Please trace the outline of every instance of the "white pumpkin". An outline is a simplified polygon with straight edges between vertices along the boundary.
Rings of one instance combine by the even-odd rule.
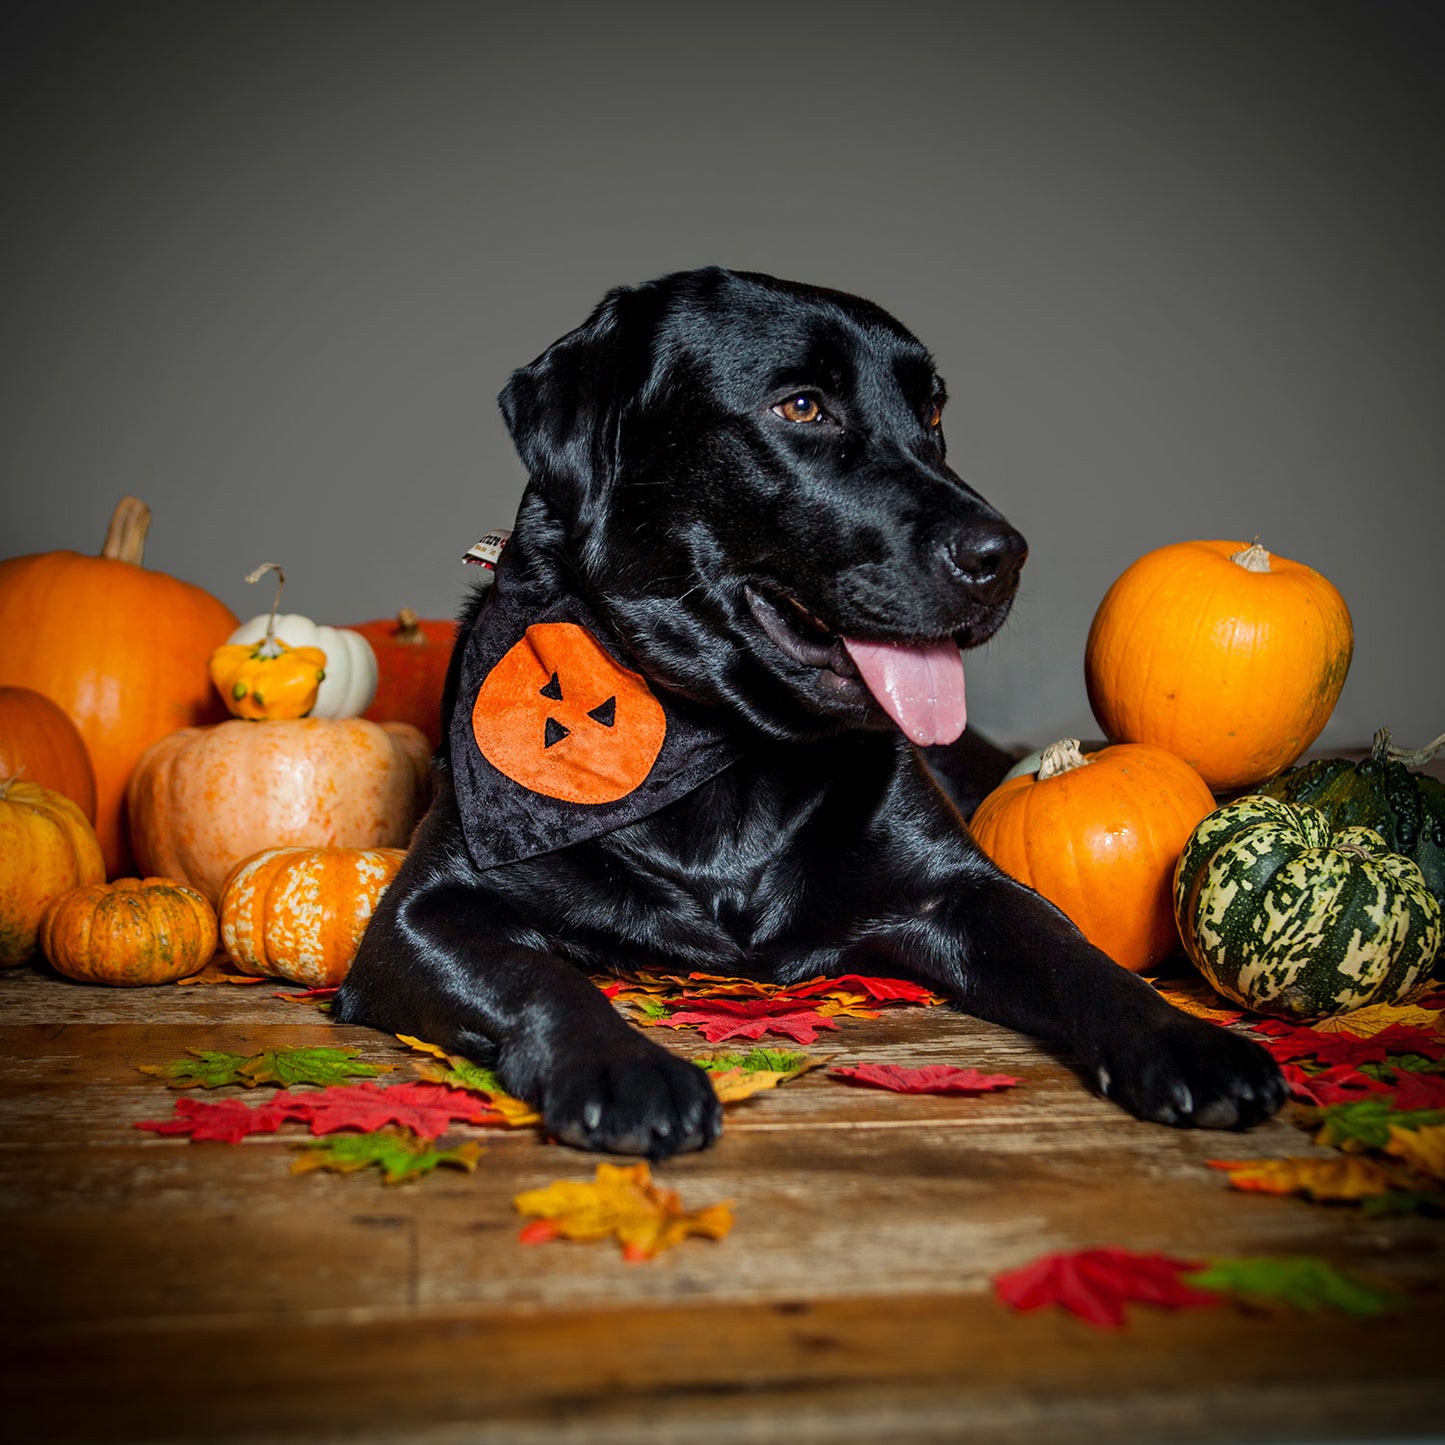
[[[316,703],[309,716],[340,719],[360,716],[371,703],[378,685],[378,664],[373,650],[366,638],[354,630],[317,624],[309,618],[295,614],[278,614],[275,619],[274,636],[291,647],[318,647],[326,654],[325,676],[321,684]],[[257,643],[265,637],[269,616],[262,614],[249,620],[236,629],[226,641],[232,643]]]

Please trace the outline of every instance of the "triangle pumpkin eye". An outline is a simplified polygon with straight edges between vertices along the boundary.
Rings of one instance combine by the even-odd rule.
[[[544,738],[543,745],[544,749],[552,747],[570,734],[571,730],[550,715],[545,719]]]
[[[558,673],[553,671],[548,682],[539,689],[539,695],[549,699],[559,701],[563,699],[563,695],[559,679]]]
[[[607,698],[603,703],[588,711],[588,716],[603,726],[611,728],[615,725],[616,709],[616,695]]]

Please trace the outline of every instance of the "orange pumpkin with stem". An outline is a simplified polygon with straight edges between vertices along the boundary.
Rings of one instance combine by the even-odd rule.
[[[184,728],[157,741],[139,760],[128,791],[129,818],[137,854],[148,871],[185,881],[215,903],[231,868],[252,854],[277,846],[397,847],[406,843],[427,799],[419,762],[429,752],[424,737],[405,724],[380,725],[361,719],[306,718],[256,721],[233,719],[209,728]]]
[[[35,783],[11,777],[0,781],[0,967],[24,963],[36,950],[38,933],[46,908],[57,897],[78,886],[100,882],[105,876],[103,855],[94,831],[78,805],[66,796]]]
[[[315,988],[337,986],[344,980],[378,900],[398,871],[406,854],[401,849],[315,848],[270,848],[239,863],[221,889],[220,934],[225,950],[242,972],[283,978]]]
[[[1144,743],[1166,749],[1191,764],[1217,793],[1238,791],[1270,779],[1299,758],[1324,728],[1339,696],[1352,658],[1352,623],[1344,599],[1329,581],[1308,566],[1271,554],[1256,542],[1250,545],[1224,541],[1191,541],[1160,548],[1135,561],[1111,586],[1094,617],[1086,647],[1085,670],[1090,704],[1104,733],[1111,741]]]
[[[71,715],[86,743],[95,773],[97,831],[110,875],[128,872],[132,865],[121,813],[126,787],[137,760],[153,741],[178,728],[219,720],[226,713],[211,687],[206,668],[210,655],[238,624],[234,612],[201,588],[141,565],[151,514],[143,502],[129,496],[118,503],[100,556],[58,550],[0,561],[0,683],[28,687],[45,694]]]
[[[86,745],[69,714],[48,697],[27,687],[0,686],[0,778],[17,776],[64,794],[77,804],[93,825],[95,817],[95,785],[94,772]]]
[[[441,706],[446,676],[457,633],[456,621],[419,618],[414,609],[402,608],[394,619],[380,619],[358,624],[352,627],[370,642],[378,662],[378,683],[375,696],[361,716],[380,722],[392,720],[407,722],[422,730],[434,750],[441,742]]]
[[[194,890],[169,878],[126,878],[75,889],[55,900],[45,912],[40,931],[40,947],[55,970],[77,981],[118,986],[140,986],[170,983],[200,971],[214,954],[218,937],[216,914],[209,902]]]
[[[1093,944],[1132,972],[1150,970],[1181,947],[1172,904],[1173,871],[1186,840],[1215,804],[1209,788],[1190,766],[1162,749],[1125,743],[1085,756],[1072,738],[1046,748],[1037,774],[1013,777],[984,799],[968,824],[982,850],[1006,873],[1036,890],[1067,914]]]

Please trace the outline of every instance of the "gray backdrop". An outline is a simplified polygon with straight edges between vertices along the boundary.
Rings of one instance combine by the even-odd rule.
[[[241,578],[262,560],[286,565],[288,608],[341,624],[396,611],[451,616],[473,576],[457,559],[482,530],[510,521],[523,479],[493,401],[507,374],[579,321],[609,286],[713,261],[856,291],[892,310],[933,348],[953,394],[947,421],[953,464],[1027,533],[1033,552],[1013,621],[970,667],[972,724],[1006,743],[1094,733],[1082,682],[1082,647],[1095,603],[1125,564],[1152,546],[1189,537],[1253,537],[1326,573],[1350,601],[1358,633],[1355,665],[1325,742],[1359,745],[1383,722],[1410,743],[1445,730],[1439,651],[1439,558],[1445,537],[1441,7],[1428,3],[929,3],[705,4],[307,0],[13,4],[3,25],[3,277],[0,555],[99,546],[113,502],[132,491],[154,508],[148,563],[208,587],[246,618],[270,601]]]

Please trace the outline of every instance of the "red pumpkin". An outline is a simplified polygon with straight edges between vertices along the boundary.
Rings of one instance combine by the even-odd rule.
[[[0,686],[0,778],[17,776],[67,796],[78,805],[92,825],[95,819],[95,777],[87,748],[72,718],[49,697],[26,687]]]
[[[480,687],[471,718],[479,750],[499,772],[533,792],[570,802],[595,804],[615,801],[633,791],[645,779],[663,746],[666,724],[664,711],[640,675],[617,664],[585,629],[569,622],[534,624],[496,664]]]
[[[352,629],[367,639],[376,655],[379,681],[373,701],[361,715],[376,722],[403,721],[421,729],[434,751],[441,743],[441,706],[446,676],[457,633],[455,621],[420,619],[411,608],[402,608],[395,619],[380,619],[354,625]]]
[[[96,827],[110,876],[134,871],[121,811],[127,783],[138,759],[150,744],[176,729],[222,719],[226,711],[212,689],[207,670],[208,658],[238,624],[234,612],[202,588],[141,566],[150,513],[143,502],[127,497],[118,504],[100,557],[59,550],[0,561],[0,683],[28,687],[45,694],[71,715],[86,743],[95,773]]]

